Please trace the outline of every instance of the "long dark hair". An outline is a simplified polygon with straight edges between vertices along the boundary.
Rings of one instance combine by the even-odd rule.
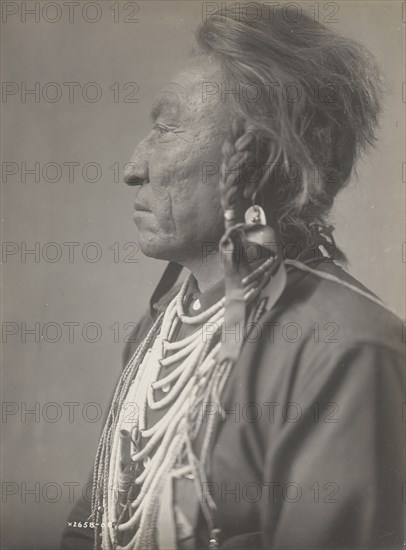
[[[375,133],[381,108],[383,81],[379,66],[368,50],[354,41],[340,36],[305,13],[295,18],[283,8],[273,8],[261,3],[249,2],[251,13],[241,11],[241,4],[227,6],[207,17],[197,29],[197,41],[200,52],[214,57],[220,62],[227,86],[239,86],[239,98],[227,93],[234,117],[242,120],[257,136],[256,152],[258,164],[262,166],[261,189],[265,203],[279,226],[281,234],[291,238],[296,235],[312,237],[328,226],[327,218],[336,195],[348,182],[360,154],[375,143]]]

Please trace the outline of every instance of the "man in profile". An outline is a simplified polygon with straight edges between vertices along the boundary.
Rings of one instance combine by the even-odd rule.
[[[306,15],[293,22],[283,12],[258,3],[257,18],[243,18],[233,5],[210,16],[198,27],[196,52],[183,69],[164,88],[152,107],[153,128],[135,150],[124,179],[136,190],[135,218],[143,254],[170,262],[137,332],[139,347],[126,350],[125,368],[116,389],[96,456],[92,502],[80,501],[70,515],[70,521],[89,521],[94,529],[66,529],[62,544],[63,550],[99,548],[121,550],[181,549],[287,550],[401,548],[404,541],[402,492],[405,465],[402,405],[405,381],[401,323],[377,298],[337,264],[344,257],[335,245],[328,217],[337,193],[348,183],[360,153],[374,143],[381,99],[379,68],[364,47],[339,36]],[[180,286],[175,284],[182,268],[188,273]],[[239,94],[221,93],[229,89],[240,90]]]

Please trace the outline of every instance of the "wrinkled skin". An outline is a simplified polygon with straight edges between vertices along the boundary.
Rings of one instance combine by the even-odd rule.
[[[219,184],[222,146],[229,127],[229,117],[219,95],[203,98],[202,82],[222,81],[220,65],[206,56],[200,56],[192,59],[180,73],[166,85],[155,101],[152,111],[153,127],[149,134],[138,144],[124,175],[125,182],[136,187],[134,220],[139,230],[141,251],[146,255],[155,258],[176,261],[188,267],[199,265],[202,261],[202,243],[217,243],[225,230],[221,210]],[[215,173],[204,178],[203,167],[206,162],[216,164]],[[147,211],[140,211],[144,207]]]

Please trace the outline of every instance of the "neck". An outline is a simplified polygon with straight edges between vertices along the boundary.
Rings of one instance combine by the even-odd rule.
[[[195,258],[183,263],[184,267],[188,268],[194,276],[198,284],[200,291],[204,292],[211,287],[224,278],[224,266],[221,260],[220,252],[219,251],[214,254],[207,256],[203,262],[201,258]]]

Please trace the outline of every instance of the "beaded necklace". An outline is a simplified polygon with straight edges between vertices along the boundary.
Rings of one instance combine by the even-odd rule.
[[[119,382],[96,455],[93,500],[95,523],[102,524],[102,549],[141,550],[157,548],[156,526],[162,489],[169,473],[175,471],[183,475],[189,475],[194,481],[197,493],[201,496],[205,475],[205,466],[214,430],[214,415],[209,418],[204,436],[200,460],[196,457],[192,443],[202,427],[203,403],[214,401],[220,404],[220,396],[234,364],[230,361],[219,362],[218,357],[221,344],[220,335],[224,322],[225,297],[198,315],[188,316],[184,309],[184,302],[190,279],[190,275],[183,284],[179,292],[159,317],[125,369]],[[246,304],[252,303],[266,284],[275,266],[275,257],[270,257],[242,280]],[[215,505],[210,497],[199,500],[210,531],[215,528],[214,519]],[[161,418],[152,427],[146,424],[147,409],[163,411]],[[177,330],[182,323],[196,328],[189,336],[175,341]],[[130,422],[126,419],[130,405],[137,406]],[[95,548],[99,545],[99,530],[96,525]],[[157,400],[154,391],[163,390],[164,396]],[[216,330],[204,331],[208,324]],[[178,362],[172,372],[167,370]]]

